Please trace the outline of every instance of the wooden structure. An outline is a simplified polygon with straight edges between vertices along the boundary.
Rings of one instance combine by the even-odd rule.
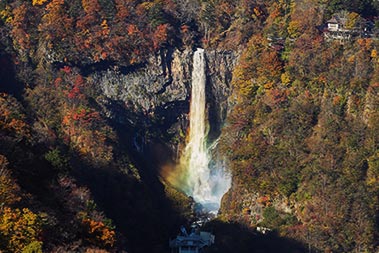
[[[208,232],[196,231],[197,232],[194,231],[189,234],[188,235],[184,227],[182,227],[181,230],[181,234],[179,235],[174,239],[169,241],[169,245],[171,250],[171,253],[202,253],[205,248],[210,246],[214,244],[215,236],[212,234]]]

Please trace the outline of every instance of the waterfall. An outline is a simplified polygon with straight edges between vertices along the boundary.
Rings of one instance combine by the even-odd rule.
[[[181,163],[185,168],[186,180],[184,189],[187,194],[193,197],[196,202],[202,204],[207,210],[216,212],[219,208],[222,196],[230,188],[230,177],[225,171],[224,166],[220,166],[221,163],[215,162],[216,166],[210,167],[210,151],[207,147],[207,137],[209,128],[207,116],[205,87],[206,85],[206,65],[204,49],[197,49],[193,57],[192,88],[191,92],[190,115],[190,124],[188,142],[183,155]]]

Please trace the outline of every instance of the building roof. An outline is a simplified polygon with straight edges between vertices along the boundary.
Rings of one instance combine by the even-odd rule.
[[[341,17],[338,15],[334,15],[331,19],[326,22],[329,24],[336,24],[345,25],[346,21],[347,23],[347,18],[343,17]]]
[[[330,20],[327,21],[327,23],[339,24],[338,20],[337,19],[334,15]]]
[[[172,248],[176,248],[186,246],[194,246],[199,248],[203,248],[203,247],[212,245],[214,242],[215,237],[213,234],[206,232],[202,232],[198,233],[192,233],[189,235],[180,235],[175,238],[176,239],[170,240],[170,247]]]

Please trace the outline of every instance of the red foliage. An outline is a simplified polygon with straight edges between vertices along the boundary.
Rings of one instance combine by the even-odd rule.
[[[68,96],[70,99],[77,98],[81,98],[83,97],[80,90],[83,86],[84,84],[84,80],[82,76],[81,75],[77,75],[79,76],[76,76],[73,87],[69,93]]]
[[[117,12],[116,17],[119,21],[123,22],[124,20],[130,16],[130,3],[124,0],[115,0]]]
[[[158,49],[163,43],[167,41],[168,33],[168,24],[162,24],[158,26],[153,35],[153,43],[154,49]]]
[[[286,101],[287,101],[288,97],[288,91],[286,90],[274,89],[272,89],[268,91],[269,104],[272,106],[280,104]]]
[[[182,27],[181,25],[181,31],[182,33],[186,33],[189,32],[189,28],[191,28],[187,25],[183,25]]]
[[[54,85],[56,88],[60,86],[62,83],[62,79],[63,78],[59,77],[55,79],[57,80],[54,81]]]
[[[70,118],[75,121],[80,121],[80,123],[82,123],[87,124],[93,122],[91,121],[96,121],[101,119],[100,115],[98,112],[94,111],[90,111],[83,108],[81,108],[66,115],[68,121],[69,119]]]
[[[65,67],[61,68],[61,72],[62,71],[67,74],[70,74],[71,72],[71,67],[67,66],[63,66]]]
[[[128,25],[127,27],[128,35],[133,35],[139,32],[139,30],[137,26],[132,24],[133,25]]]
[[[265,196],[260,197],[257,199],[257,203],[263,205],[263,206],[267,206],[271,204],[271,200],[269,196],[265,195]]]

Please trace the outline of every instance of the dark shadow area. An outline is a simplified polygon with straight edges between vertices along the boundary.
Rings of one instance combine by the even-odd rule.
[[[153,162],[148,151],[141,153],[133,146],[135,134],[134,130],[130,126],[118,124],[113,126],[117,133],[120,146],[118,150],[123,152],[129,156],[133,165],[137,169],[141,179],[139,180],[129,175],[122,173],[118,167],[104,167],[79,161],[72,173],[79,183],[89,188],[97,204],[114,223],[117,231],[121,232],[126,238],[127,251],[135,253],[153,252],[160,253],[168,252],[168,238],[182,224],[186,222],[184,218],[173,207],[172,203],[166,196],[163,185],[159,180],[159,170]],[[121,159],[122,154],[120,152],[115,159]]]
[[[3,145],[0,145],[0,153],[6,156],[10,164],[11,171],[22,191],[25,195],[21,202],[15,204],[14,208],[28,208],[34,212],[43,212],[48,214],[54,216],[54,222],[49,222],[44,224],[44,232],[41,236],[44,240],[44,247],[48,247],[52,245],[70,245],[79,235],[80,231],[76,222],[76,212],[69,207],[65,201],[64,197],[67,190],[59,186],[56,181],[57,177],[57,171],[53,169],[49,163],[43,157],[44,153],[49,149],[42,145],[37,145],[33,146],[23,140],[17,141],[9,137],[0,135],[0,139]]]
[[[179,117],[184,113],[188,113],[189,111],[189,102],[187,101],[176,101],[174,102],[170,102],[161,107],[157,107],[155,111],[156,115],[156,118],[161,118],[162,120],[160,123],[162,127],[164,132],[166,132],[168,128],[170,128],[173,124],[177,122]]]
[[[212,93],[212,89],[208,83],[210,82],[208,80],[207,82],[206,90],[207,98],[207,108],[208,114],[209,128],[208,139],[209,143],[212,143],[220,136],[222,123],[225,119],[224,118],[220,118],[220,109],[218,105],[215,97]]]
[[[225,223],[217,220],[209,222],[205,226],[204,231],[208,231],[215,235],[215,244],[205,251],[207,253],[276,253],[297,253],[308,252],[305,246],[298,242],[286,238],[282,238],[273,233],[266,235],[260,234],[246,228],[236,223]]]
[[[206,96],[208,116],[209,126],[209,130],[208,139],[211,144],[220,136],[222,128],[226,119],[227,113],[228,102],[227,101],[229,94],[227,94],[232,78],[232,70],[225,67],[222,71],[218,70],[222,68],[217,65],[220,64],[227,64],[225,63],[219,63],[228,60],[223,59],[224,57],[222,53],[214,52],[209,52],[205,55],[207,64],[206,71],[207,75],[206,88]]]
[[[151,252],[162,253],[168,252],[168,238],[177,231],[178,227],[187,222],[173,206],[173,204],[166,196],[164,187],[159,180],[159,171],[152,159],[148,149],[144,152],[138,152],[134,146],[135,128],[129,125],[119,124],[113,126],[118,135],[118,145],[115,150],[115,162],[108,165],[102,165],[87,159],[81,158],[70,152],[68,147],[61,147],[64,153],[71,155],[70,162],[72,169],[69,174],[75,178],[78,186],[84,186],[90,189],[91,195],[99,209],[105,213],[108,218],[112,219],[117,231],[123,235],[119,246],[128,252],[137,253]],[[23,191],[33,196],[29,203],[20,203],[21,207],[26,206],[37,212],[43,211],[52,215],[57,219],[55,224],[49,225],[45,230],[45,247],[52,245],[70,245],[81,238],[81,231],[78,223],[72,222],[78,219],[75,207],[70,206],[66,203],[69,189],[64,189],[57,184],[58,173],[44,158],[44,154],[51,149],[43,144],[32,144],[22,139],[18,140],[0,133],[0,139],[2,143],[0,147],[0,153],[5,155],[11,165],[12,173]],[[127,162],[138,170],[140,179],[122,172],[121,167],[117,162],[126,155],[131,159]],[[139,128],[142,133],[144,128]]]
[[[154,110],[143,113],[139,113],[133,112],[125,108],[125,102],[114,100],[107,100],[106,108],[111,118],[110,123],[120,134],[124,135],[125,130],[129,131],[128,135],[134,135],[136,130],[143,131],[150,136],[161,136],[167,133],[167,130],[180,120],[181,115],[189,113],[189,104],[188,100],[182,101],[177,101],[169,102],[161,106],[157,106]],[[92,100],[91,105],[100,110],[102,110],[101,106],[98,105],[96,101]]]
[[[119,62],[105,60],[101,60],[101,61],[93,63],[88,64],[84,64],[69,62],[54,62],[52,66],[56,69],[60,69],[66,66],[75,67],[79,68],[83,76],[87,76],[91,74],[92,73],[97,72],[106,71],[110,69],[116,69],[121,72],[119,73],[125,74],[135,72],[145,67],[147,63],[145,62],[133,64],[126,66],[119,65]]]
[[[221,124],[224,119],[220,118],[220,114],[219,111],[220,109],[218,104],[217,103],[217,99],[212,87],[212,80],[211,76],[207,75],[206,82],[205,91],[207,104],[207,108],[206,108],[208,115],[209,128],[208,139],[209,142],[212,143],[220,136],[221,132],[221,128],[222,124]],[[206,61],[207,65],[206,69],[207,69],[206,73],[209,73],[208,68],[209,70],[209,60],[207,59]]]
[[[12,59],[10,55],[5,53],[0,49],[0,93],[3,92],[8,93],[14,96],[19,99],[21,98],[23,91],[23,84],[16,80],[16,75]]]
[[[155,182],[135,181],[116,171],[111,169],[87,167],[83,167],[74,173],[79,182],[90,188],[91,192],[94,197],[95,201],[98,205],[114,223],[117,231],[121,232],[126,238],[127,252],[166,252],[167,248],[167,239],[171,231],[182,223],[180,216],[175,211],[170,208],[170,203],[165,197],[163,189]]]

